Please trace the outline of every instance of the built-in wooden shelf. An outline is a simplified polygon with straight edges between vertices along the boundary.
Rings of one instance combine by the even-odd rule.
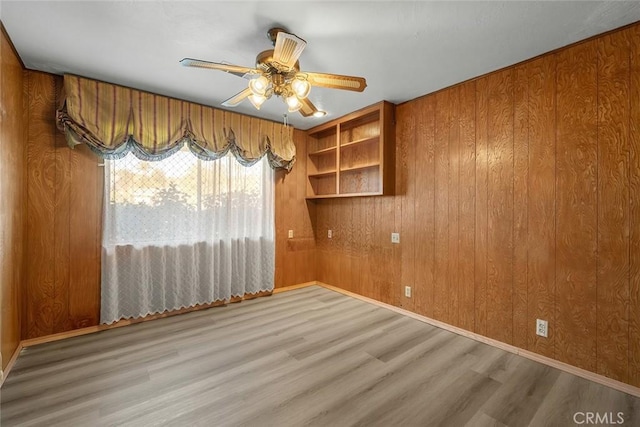
[[[309,178],[321,178],[326,177],[335,176],[337,172],[336,170],[331,170],[333,171],[328,171],[311,174],[308,175]]]
[[[364,144],[378,142],[379,137],[377,134],[376,136],[364,138],[358,140],[342,143],[340,147],[342,149],[350,147],[353,147]]]
[[[375,162],[377,163],[373,163],[362,165],[354,166],[341,168],[339,172],[352,172],[370,168],[375,168],[381,165],[380,164],[379,162]]]
[[[394,104],[383,101],[311,129],[307,133],[308,149],[307,162],[307,199],[383,195],[393,194],[395,169],[395,139]]]
[[[330,154],[335,153],[335,152],[337,149],[337,147],[333,146],[335,147],[331,147],[322,149],[312,152],[309,153],[308,156],[318,156]]]

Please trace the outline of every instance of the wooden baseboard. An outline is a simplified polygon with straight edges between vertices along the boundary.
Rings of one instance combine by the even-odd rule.
[[[244,297],[234,297],[227,301],[218,301],[211,303],[194,306],[162,313],[154,314],[139,318],[121,320],[107,325],[102,324],[63,332],[35,338],[20,341],[22,347],[27,347],[74,337],[135,324],[158,319],[221,306],[228,304],[270,295],[277,292],[275,290],[272,292],[267,291],[254,294],[248,294]]]
[[[402,308],[385,303],[330,285],[318,281],[316,284],[330,290],[391,310],[415,319],[454,333],[501,349],[577,376],[628,394],[633,396],[640,397],[640,388],[606,377],[542,355],[471,332],[445,323],[410,311]]]
[[[315,281],[310,281],[312,282],[307,282],[303,283],[274,289],[272,294],[275,294],[289,291],[307,287],[316,285],[319,283]]]
[[[0,389],[4,383],[4,381],[7,377],[15,363],[23,347],[21,342],[19,342],[17,347],[9,361],[5,369],[1,371],[2,373],[0,376]]]
[[[235,297],[228,301],[219,301],[212,303],[151,315],[140,318],[121,320],[108,325],[97,325],[30,339],[22,340],[20,344],[20,348],[32,346],[97,332],[149,321],[181,314],[215,307],[222,306],[228,303],[233,303],[256,298],[316,285],[318,283],[313,281],[280,288],[276,288],[271,292],[260,292],[256,294],[248,294],[243,298]]]

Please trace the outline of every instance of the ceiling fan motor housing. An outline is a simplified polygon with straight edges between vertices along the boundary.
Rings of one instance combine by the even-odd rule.
[[[272,84],[273,93],[277,95],[289,95],[285,93],[288,85],[294,79],[299,72],[299,61],[296,61],[295,65],[291,68],[284,67],[273,59],[274,49],[264,51],[257,55],[256,60],[256,68],[262,71],[264,76],[270,80]]]
[[[276,27],[269,29],[267,32],[267,36],[274,46],[275,46],[277,38],[278,33],[281,32],[287,33],[289,32],[285,29],[280,27]]]
[[[257,55],[256,60],[256,67],[266,73],[271,73],[276,72],[286,74],[291,74],[295,75],[300,69],[299,61],[296,61],[293,67],[289,68],[282,65],[275,61],[273,57],[274,51],[273,49],[261,52]]]

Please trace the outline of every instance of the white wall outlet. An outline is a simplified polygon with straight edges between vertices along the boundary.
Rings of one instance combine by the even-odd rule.
[[[294,237],[294,231],[292,230],[288,230],[288,238],[290,239]]]
[[[536,335],[544,337],[548,337],[548,322],[545,320],[537,319],[536,322]]]
[[[400,237],[399,233],[393,232],[395,233],[391,233],[391,242],[397,244],[401,243],[400,242]]]
[[[328,230],[328,234],[327,234],[329,239],[332,239],[332,230]]]
[[[405,297],[410,298],[411,298],[411,286],[405,286]]]

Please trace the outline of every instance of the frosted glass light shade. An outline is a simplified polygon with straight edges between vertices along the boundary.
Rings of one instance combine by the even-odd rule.
[[[295,78],[291,83],[291,87],[294,92],[299,99],[303,99],[307,97],[310,91],[311,85],[305,80],[299,78]]]
[[[264,76],[260,76],[260,77],[250,80],[249,85],[250,89],[254,95],[263,95],[265,94],[269,84],[269,80]]]
[[[248,99],[257,110],[260,110],[261,105],[265,102],[267,98],[263,95],[259,95],[253,94],[249,96],[248,95]]]
[[[290,112],[294,112],[299,110],[302,106],[302,104],[295,94],[287,97],[285,101],[288,106],[288,111]]]

